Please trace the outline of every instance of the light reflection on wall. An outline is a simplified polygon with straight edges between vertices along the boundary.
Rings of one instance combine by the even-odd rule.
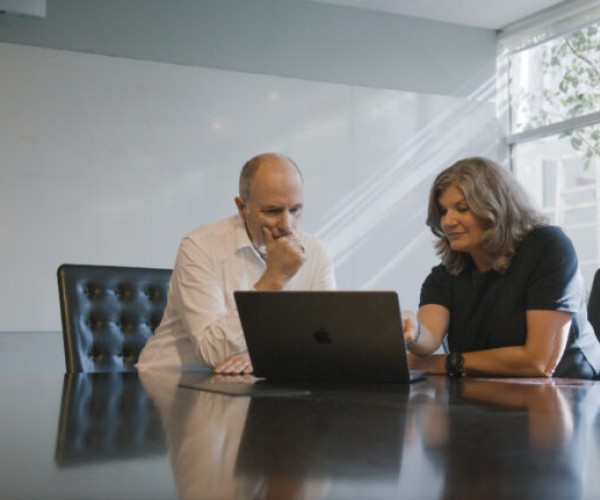
[[[416,303],[422,279],[436,261],[432,247],[433,236],[425,225],[427,198],[433,177],[441,170],[462,157],[473,155],[486,155],[501,161],[502,148],[499,139],[500,134],[495,115],[495,80],[488,80],[469,98],[461,98],[353,88],[353,125],[351,145],[355,162],[351,167],[354,175],[353,188],[344,194],[326,215],[324,224],[316,231],[328,245],[339,270],[341,287],[369,289],[390,288],[399,290],[401,298],[410,306]]]
[[[4,119],[0,122],[0,148],[3,152],[0,210],[12,216],[1,219],[0,271],[3,275],[0,331],[57,330],[61,327],[54,274],[59,264],[65,262],[172,267],[179,239],[190,229],[233,213],[239,168],[250,157],[261,151],[280,151],[295,158],[306,178],[304,228],[322,237],[334,258],[340,288],[397,288],[406,306],[415,306],[421,281],[436,259],[424,224],[427,195],[432,176],[457,158],[475,154],[500,155],[499,136],[494,107],[494,82],[486,82],[469,98],[420,94],[174,65],[14,45],[0,43],[1,100]],[[36,303],[37,315],[27,314],[30,303]]]

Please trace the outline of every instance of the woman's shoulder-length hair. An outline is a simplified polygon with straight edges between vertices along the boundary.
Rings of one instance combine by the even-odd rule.
[[[493,258],[493,269],[501,273],[507,270],[520,243],[527,234],[536,227],[547,225],[547,218],[534,205],[526,192],[510,172],[491,160],[481,157],[473,157],[458,161],[437,176],[430,191],[428,206],[427,224],[438,239],[435,245],[437,253],[451,275],[456,276],[460,274],[468,267],[471,260],[467,253],[452,250],[441,226],[442,213],[438,201],[442,192],[450,186],[455,186],[460,189],[470,210],[484,221],[486,227],[482,239],[482,249]]]

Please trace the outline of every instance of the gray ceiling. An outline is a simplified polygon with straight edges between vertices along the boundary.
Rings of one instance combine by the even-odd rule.
[[[499,29],[530,15],[560,3],[572,3],[576,0],[304,0],[310,1],[364,9],[403,15],[491,29]]]

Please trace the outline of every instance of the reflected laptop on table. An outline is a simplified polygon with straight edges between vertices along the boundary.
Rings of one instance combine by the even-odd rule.
[[[330,382],[334,381],[367,383],[373,382],[406,383],[422,379],[423,372],[411,372],[408,367],[398,296],[395,291],[235,291],[234,295],[255,376],[273,380],[285,380]]]
[[[405,431],[409,390],[395,392],[394,403],[385,397],[381,403],[349,401],[342,397],[328,396],[305,398],[251,398],[235,466],[236,476],[265,479],[283,477],[299,482],[303,480],[321,478],[335,481],[339,480],[398,484],[400,472]]]

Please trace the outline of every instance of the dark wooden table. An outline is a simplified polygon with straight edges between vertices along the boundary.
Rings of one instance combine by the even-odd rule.
[[[231,384],[209,378],[211,391],[186,389],[177,384],[198,385],[207,374],[17,375],[4,375],[0,381],[0,498],[207,498],[286,498],[519,499],[600,499],[600,383],[566,380],[485,379],[432,377],[411,386],[385,385],[342,385],[263,384],[252,389],[253,396],[223,394]],[[235,391],[245,393],[248,385],[234,385]]]

